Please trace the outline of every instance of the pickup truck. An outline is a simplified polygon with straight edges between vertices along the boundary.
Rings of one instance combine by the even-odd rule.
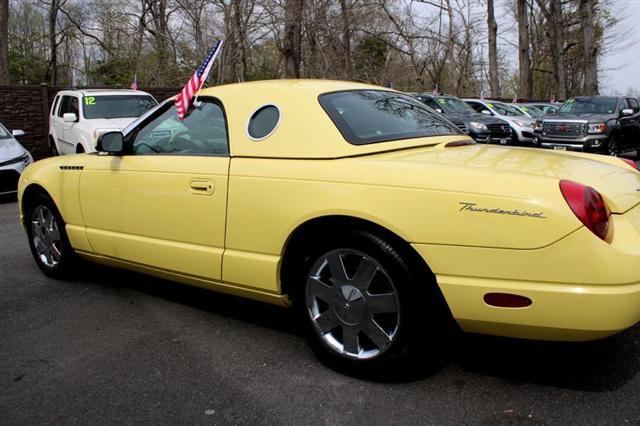
[[[573,150],[600,153],[616,156],[627,151],[638,151],[640,147],[640,102],[635,98],[627,96],[618,97],[602,96],[581,96],[569,99],[555,114],[545,116],[537,120],[534,129],[534,144],[543,147],[564,150]]]

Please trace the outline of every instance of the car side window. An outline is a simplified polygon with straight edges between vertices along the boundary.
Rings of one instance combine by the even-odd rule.
[[[60,103],[60,107],[58,111],[58,117],[63,117],[64,113],[71,112],[70,109],[71,96],[63,96]]]
[[[484,109],[488,109],[483,105],[475,102],[468,102],[468,103],[476,112],[480,112]]]
[[[629,103],[628,105],[627,99],[621,99],[619,105],[619,111],[630,108],[629,107]]]
[[[159,114],[142,124],[141,128],[132,130],[135,132],[132,144],[132,155],[229,155],[226,119],[222,105],[212,99],[200,99],[201,105],[192,109],[183,121],[179,121],[174,104],[170,103],[158,111]]]
[[[628,101],[628,102],[630,106],[634,111],[634,113],[636,113],[640,112],[640,106],[637,100],[633,98],[629,98]]]
[[[429,98],[421,98],[424,104],[431,108],[435,110],[441,110],[441,109],[438,105],[433,99]]]
[[[79,120],[79,105],[78,98],[76,97],[71,97],[70,105],[70,109],[68,112],[76,114],[76,116]]]
[[[56,96],[53,103],[51,111],[51,115],[56,115],[56,110],[58,106],[58,103],[60,99],[60,96]]]

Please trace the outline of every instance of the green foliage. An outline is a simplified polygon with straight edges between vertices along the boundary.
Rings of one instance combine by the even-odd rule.
[[[254,64],[253,68],[248,74],[248,80],[260,80],[277,79],[280,75],[280,68],[281,56],[279,51],[275,42],[271,41],[268,41],[263,44],[254,47],[253,52],[253,57],[257,59]]]
[[[131,71],[131,63],[129,59],[115,57],[98,63],[89,73],[89,77],[92,84],[101,85],[119,85],[128,86],[135,77]]]
[[[386,42],[379,37],[373,36],[364,36],[358,43],[355,50],[354,59],[356,75],[366,80],[370,80],[374,76],[379,76],[385,64],[389,48]]]

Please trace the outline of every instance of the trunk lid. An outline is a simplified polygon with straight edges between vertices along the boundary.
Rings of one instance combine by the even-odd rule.
[[[434,149],[420,149],[403,151],[387,154],[394,157],[396,161],[448,167],[462,167],[466,169],[478,169],[488,172],[505,175],[505,179],[509,179],[509,174],[523,174],[560,180],[566,179],[592,187],[602,194],[613,213],[623,213],[640,203],[640,172],[634,170],[621,159],[601,155],[523,148],[506,147],[476,144],[445,149],[444,144]]]

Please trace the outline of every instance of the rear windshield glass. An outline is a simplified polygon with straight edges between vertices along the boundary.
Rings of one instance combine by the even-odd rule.
[[[351,144],[360,145],[404,139],[442,135],[461,134],[455,126],[438,114],[428,108],[415,98],[397,93],[385,91],[367,90],[357,90],[322,94],[319,99],[321,105],[345,138]]]
[[[84,115],[85,119],[95,119],[102,118],[106,119],[121,118],[133,118],[141,116],[143,113],[156,106],[156,102],[151,96],[131,95],[111,95],[107,96],[84,96],[82,103]]]
[[[589,114],[593,113],[602,114],[612,114],[616,111],[617,98],[613,97],[595,97],[593,98],[577,98],[569,99],[556,113],[560,115],[567,114]]]

